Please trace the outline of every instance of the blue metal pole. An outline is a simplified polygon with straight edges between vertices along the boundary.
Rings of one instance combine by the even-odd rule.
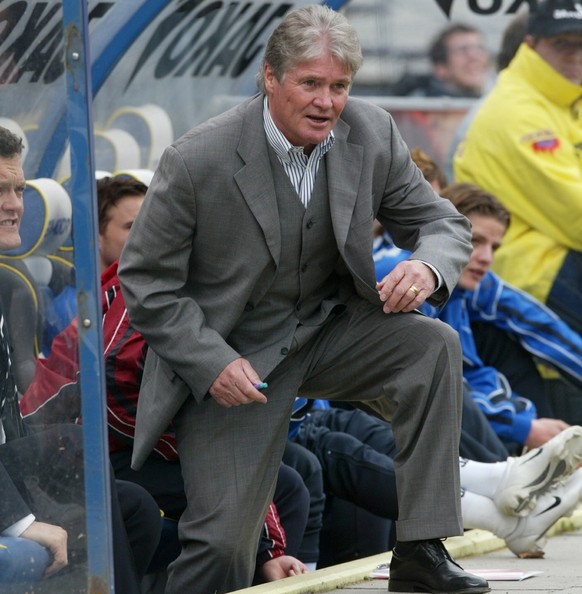
[[[86,505],[88,544],[88,593],[113,592],[113,560],[111,530],[111,509],[104,378],[103,341],[101,326],[100,276],[98,270],[98,236],[92,118],[92,102],[87,9],[86,0],[64,0],[63,5],[63,17],[67,90],[67,120],[71,159],[71,183],[69,189],[73,205],[73,225],[74,257],[77,291],[80,370],[84,440]]]

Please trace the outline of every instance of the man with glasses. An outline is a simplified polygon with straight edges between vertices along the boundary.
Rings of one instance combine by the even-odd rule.
[[[484,44],[483,36],[479,30],[472,26],[461,23],[454,23],[439,32],[429,47],[428,56],[431,62],[432,72],[428,75],[419,76],[407,74],[395,85],[393,92],[396,95],[426,97],[444,97],[442,96],[477,98],[483,94],[491,68],[490,56]]]
[[[513,60],[499,76],[497,83],[479,111],[455,155],[454,168],[456,181],[472,182],[496,195],[511,213],[511,223],[502,246],[496,254],[494,270],[504,279],[542,301],[578,332],[582,332],[582,122],[580,110],[582,95],[582,2],[571,0],[542,0],[530,14],[525,38]]]

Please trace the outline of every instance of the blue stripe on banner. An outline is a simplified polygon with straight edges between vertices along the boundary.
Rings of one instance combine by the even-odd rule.
[[[102,49],[97,46],[92,68],[92,82],[93,96],[95,96],[114,67],[141,33],[164,8],[172,2],[172,0],[147,0],[136,8],[135,3],[118,3],[123,7],[120,12],[115,13],[120,22],[124,23],[120,29],[114,31],[113,36]]]
[[[321,4],[326,5],[335,10],[339,10],[341,8],[345,5],[348,4],[349,0],[324,0]]]
[[[94,35],[93,62],[91,70],[92,94],[94,98],[115,66],[138,36],[165,7],[174,0],[146,0],[142,3],[130,2],[124,3],[118,2],[116,9],[116,22],[122,23],[120,29],[116,29],[111,23],[107,23],[107,29],[103,28],[99,31],[108,31],[109,35]],[[66,124],[66,108],[64,104],[57,116],[58,120],[55,125],[53,120],[47,120],[44,125],[47,129],[45,133],[39,134],[39,138],[46,138],[50,143],[50,150],[43,150],[39,165],[33,177],[51,177],[54,172],[63,153],[68,137],[68,132]],[[54,124],[54,131],[49,130]]]

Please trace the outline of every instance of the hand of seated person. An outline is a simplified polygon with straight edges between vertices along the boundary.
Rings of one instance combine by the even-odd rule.
[[[259,571],[264,582],[270,582],[285,578],[302,574],[308,571],[305,565],[297,559],[291,556],[284,555],[267,560],[260,568]]]
[[[68,564],[67,545],[67,532],[62,528],[58,526],[36,521],[34,521],[20,536],[34,541],[48,549],[52,555],[53,561],[46,569],[43,577],[46,578],[58,572]]]
[[[569,426],[567,423],[559,419],[547,418],[541,418],[539,419],[534,419],[532,422],[531,428],[525,443],[528,449],[540,447]]]

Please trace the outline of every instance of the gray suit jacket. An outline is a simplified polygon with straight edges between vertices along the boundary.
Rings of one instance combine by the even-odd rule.
[[[248,302],[257,303],[268,288],[280,259],[280,224],[262,118],[263,97],[259,95],[191,130],[165,150],[120,260],[119,277],[132,323],[149,344],[138,408],[133,465],[139,467],[189,394],[200,402],[219,373],[239,355],[226,342]],[[363,101],[350,98],[334,131],[336,142],[326,157],[330,206],[337,246],[361,298],[380,304],[376,289],[372,252],[372,221],[377,217],[400,247],[413,251],[412,257],[433,264],[442,275],[443,286],[432,302],[442,306],[453,288],[471,250],[469,224],[449,202],[438,197],[411,160],[408,150],[388,112]]]

